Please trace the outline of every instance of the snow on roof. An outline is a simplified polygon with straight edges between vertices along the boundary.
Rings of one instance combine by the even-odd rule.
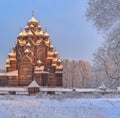
[[[18,76],[18,70],[14,70],[16,71],[4,72],[6,73],[0,73],[0,76]]]
[[[54,73],[63,73],[63,71],[57,71]]]
[[[99,88],[100,89],[107,89],[107,88],[103,82],[102,82]]]
[[[36,87],[40,87],[36,81],[34,79],[28,86],[28,88]]]
[[[36,71],[33,73],[46,73],[46,74],[50,72],[44,71]]]
[[[61,92],[70,92],[74,89],[64,88],[58,88],[54,87],[56,88],[45,87],[41,87],[40,90],[41,91],[48,91],[46,92],[50,91]]]

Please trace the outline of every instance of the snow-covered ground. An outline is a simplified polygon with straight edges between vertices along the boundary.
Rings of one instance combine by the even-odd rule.
[[[45,98],[40,98],[40,96],[13,96],[7,95],[5,96],[0,96],[0,118],[119,118],[120,116],[120,98],[112,98],[86,99],[77,99],[73,98],[69,99],[68,98],[64,99],[54,99],[54,97],[49,98],[51,99]]]

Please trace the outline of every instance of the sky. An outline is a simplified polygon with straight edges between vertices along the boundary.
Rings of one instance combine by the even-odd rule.
[[[21,27],[22,27],[23,30],[27,23],[27,22],[32,16],[32,12],[34,9],[34,15],[37,20],[39,20],[40,24],[41,25],[43,29],[47,29],[47,30],[50,35],[50,39],[52,43],[58,52],[61,59],[65,59],[86,60],[92,60],[93,58],[93,54],[101,44],[103,40],[102,34],[98,34],[95,28],[91,23],[86,20],[85,13],[87,6],[87,0],[1,0],[0,3],[0,25],[1,29],[0,34],[0,68],[4,68],[5,61],[7,57],[8,54],[12,48],[15,43],[16,39]]]

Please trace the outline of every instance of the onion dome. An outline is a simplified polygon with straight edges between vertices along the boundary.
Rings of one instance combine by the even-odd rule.
[[[31,24],[30,27],[32,30],[34,27],[34,25]]]
[[[37,27],[38,30],[41,30],[42,28],[39,24]]]
[[[33,36],[33,34],[30,30],[27,34],[28,38],[29,37]]]
[[[62,62],[59,58],[57,62],[56,70],[59,71],[63,70],[63,65],[61,64]]]
[[[53,51],[48,51],[47,55],[47,59],[53,59],[54,53]]]
[[[52,66],[57,66],[57,64],[58,58],[56,57],[55,56],[52,60]]]
[[[57,56],[56,58],[55,56],[52,60],[52,63],[56,63],[58,60]]]
[[[22,32],[23,36],[27,36],[27,31],[26,30]]]
[[[6,64],[10,64],[10,61],[8,57],[6,60]]]
[[[53,49],[54,48],[53,45],[50,45],[50,49]]]
[[[53,56],[54,54],[54,52],[48,51],[48,56]]]
[[[44,38],[49,38],[49,34],[46,32],[44,32]]]
[[[23,40],[18,40],[20,45],[22,45],[20,46],[26,45],[26,40],[25,40],[21,39]]]
[[[25,30],[29,30],[29,26],[27,24],[25,27]]]
[[[25,45],[28,47],[31,47],[31,44],[29,42]]]
[[[43,31],[37,31],[35,32],[36,36],[41,37],[43,37]]]
[[[61,65],[57,65],[56,67],[56,70],[59,71],[63,70],[63,65],[59,64]]]
[[[62,63],[63,62],[59,59],[58,58],[58,63]]]
[[[39,24],[38,20],[35,19],[33,15],[32,17],[28,22],[28,26],[32,25],[31,24],[35,26],[37,26]]]
[[[20,32],[17,37],[18,38],[23,38],[24,36],[22,32]]]
[[[54,54],[56,57],[58,55],[57,51],[55,51]]]
[[[48,56],[53,56],[54,54],[54,52],[52,51],[48,51]]]
[[[8,54],[10,57],[16,57],[16,53],[13,51]]]
[[[50,44],[50,40],[46,39],[44,41],[46,46],[49,46]]]

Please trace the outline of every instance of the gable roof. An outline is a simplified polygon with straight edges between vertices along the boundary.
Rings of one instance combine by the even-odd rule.
[[[28,88],[32,88],[35,87],[39,88],[40,87],[36,81],[34,79],[28,86]]]

